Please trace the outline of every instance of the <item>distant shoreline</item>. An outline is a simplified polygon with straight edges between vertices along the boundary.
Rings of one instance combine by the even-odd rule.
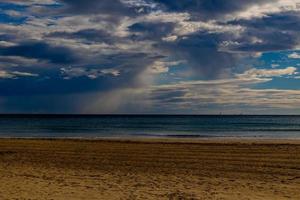
[[[147,137],[99,137],[95,138],[73,137],[0,137],[0,142],[7,140],[15,141],[13,140],[20,141],[64,141],[87,142],[108,142],[131,143],[169,143],[178,144],[176,143],[183,144],[205,144],[209,143],[216,144],[296,144],[296,145],[300,144],[300,138],[287,139],[287,138],[246,138],[235,137],[225,138],[220,137],[218,138],[214,137],[210,138],[183,138],[151,137],[153,138]]]
[[[250,116],[257,117],[296,117],[300,116],[300,115],[296,114],[65,114],[61,113],[47,114],[36,114],[20,113],[12,114],[6,113],[2,113],[1,115],[0,113],[0,117],[46,117],[44,118],[51,117],[252,117]]]

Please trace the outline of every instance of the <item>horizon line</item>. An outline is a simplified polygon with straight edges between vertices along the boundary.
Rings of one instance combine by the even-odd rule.
[[[142,114],[138,113],[117,113],[111,114],[107,113],[101,114],[90,114],[84,113],[86,114],[78,113],[0,113],[0,116],[96,116],[145,116],[300,116],[300,114],[223,114],[225,113],[219,114],[178,114],[180,113],[175,114],[155,113],[146,113]]]

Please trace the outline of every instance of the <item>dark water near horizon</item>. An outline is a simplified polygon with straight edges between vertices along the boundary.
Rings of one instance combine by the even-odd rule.
[[[74,137],[87,138],[116,137],[164,137],[193,138],[230,137],[270,138],[300,138],[300,116],[228,116],[220,115],[212,116],[156,115],[88,115],[84,116],[80,115],[11,115],[0,115],[0,137],[27,137],[50,138],[76,138]]]

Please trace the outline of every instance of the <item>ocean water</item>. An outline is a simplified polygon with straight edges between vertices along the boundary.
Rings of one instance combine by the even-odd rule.
[[[90,138],[113,137],[167,137],[190,138],[242,137],[249,138],[295,138],[300,139],[300,116],[247,116],[243,115],[237,116],[232,116],[218,115],[214,116],[158,115],[72,115],[0,115],[0,137],[18,137],[57,138]]]

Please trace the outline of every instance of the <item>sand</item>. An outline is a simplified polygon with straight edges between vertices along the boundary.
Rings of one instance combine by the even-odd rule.
[[[230,141],[212,140],[192,142],[188,141],[172,141],[152,140],[131,141],[103,140],[92,141],[84,140],[50,140],[16,139],[0,139],[0,199],[20,199],[24,200],[45,199],[129,199],[233,199],[300,199],[300,143],[291,141],[248,141],[238,140]]]

